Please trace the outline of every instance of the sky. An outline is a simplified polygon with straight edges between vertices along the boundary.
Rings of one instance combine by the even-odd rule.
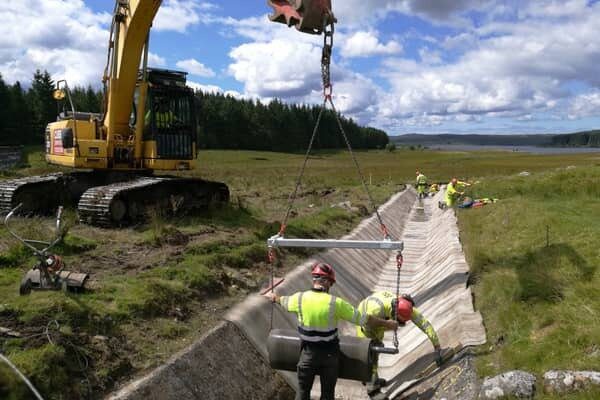
[[[361,124],[383,129],[390,135],[410,133],[462,133],[509,134],[573,132],[600,128],[600,0],[332,0],[333,12],[338,21],[335,27],[331,73],[334,103],[339,111]],[[305,34],[281,24],[270,22],[268,16],[272,11],[265,0],[163,0],[152,29],[150,43],[150,66],[188,71],[188,85],[207,91],[219,91],[241,98],[251,98],[267,102],[275,98],[291,103],[322,104],[320,64],[322,36]],[[108,35],[114,2],[110,0],[21,0],[0,2],[0,62],[0,74],[6,83],[28,85],[36,69],[47,70],[55,80],[66,78],[70,86],[90,84],[99,89],[106,58]]]

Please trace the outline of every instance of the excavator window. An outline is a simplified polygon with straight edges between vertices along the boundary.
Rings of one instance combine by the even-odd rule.
[[[196,142],[196,126],[193,103],[193,92],[179,88],[165,87],[153,87],[149,93],[144,119],[144,140],[153,140],[157,142],[157,154],[162,158],[191,159],[193,152],[192,144]]]

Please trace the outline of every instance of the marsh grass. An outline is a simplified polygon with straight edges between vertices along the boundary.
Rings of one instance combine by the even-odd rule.
[[[485,179],[471,189],[473,197],[499,197],[500,202],[478,209],[459,210],[461,238],[471,269],[471,282],[475,297],[475,305],[483,315],[489,343],[483,347],[477,363],[480,375],[490,375],[513,369],[523,369],[536,373],[540,379],[545,371],[551,369],[600,370],[600,353],[598,349],[600,334],[600,260],[597,243],[600,233],[600,205],[599,199],[600,166],[592,166],[584,168],[561,169],[535,173],[527,177],[513,176]],[[595,398],[593,394],[582,394],[569,397],[557,397],[541,394],[539,398]]]
[[[84,398],[88,381],[97,392],[107,391],[115,381],[140,369],[155,366],[215,324],[224,307],[242,298],[231,296],[229,270],[249,270],[267,276],[265,239],[278,232],[304,155],[245,151],[205,151],[200,154],[196,170],[184,174],[228,183],[234,200],[229,207],[209,210],[203,214],[169,218],[155,213],[146,224],[122,230],[104,230],[75,224],[72,209],[66,215],[71,224],[59,251],[65,255],[69,266],[87,265],[92,277],[101,276],[97,289],[79,295],[38,291],[27,297],[18,296],[18,284],[32,258],[0,229],[0,323],[19,329],[43,330],[51,318],[74,337],[110,336],[121,345],[108,351],[90,343],[79,345],[93,355],[94,363],[83,373],[65,342],[48,348],[48,341],[1,339],[0,346],[50,398]],[[593,339],[600,337],[598,315],[598,297],[597,250],[593,239],[598,237],[598,167],[578,168],[600,163],[597,154],[546,156],[504,153],[455,153],[399,150],[393,151],[357,152],[357,157],[377,206],[414,179],[415,168],[420,168],[432,181],[447,182],[452,175],[482,180],[472,188],[474,196],[501,197],[501,202],[482,209],[460,211],[461,237],[471,265],[477,304],[484,316],[492,351],[481,357],[481,374],[518,366],[538,371],[547,366],[599,367]],[[322,152],[311,156],[286,231],[286,237],[320,238],[339,237],[349,232],[363,215],[333,206],[343,201],[372,210],[347,152]],[[53,223],[51,218],[16,219],[15,223],[26,236],[46,238]],[[27,153],[26,167],[13,171],[16,177],[61,170],[46,166],[40,153],[32,150]],[[282,273],[313,252],[311,248],[282,251],[278,256],[278,272]],[[146,254],[173,254],[158,265],[149,262],[134,270],[128,270],[124,258],[134,259]],[[17,381],[3,370],[0,374],[0,396],[24,394]],[[64,395],[60,384],[66,375],[73,391]],[[184,310],[189,315],[184,327],[176,318]],[[535,174],[527,178],[514,176],[525,169]],[[167,239],[175,234],[187,239],[174,243]],[[47,377],[46,364],[55,369],[54,377]],[[546,225],[550,233],[550,246],[546,248]],[[110,361],[101,354],[114,354]]]

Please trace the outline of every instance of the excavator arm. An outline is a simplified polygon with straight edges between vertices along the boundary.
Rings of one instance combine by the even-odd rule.
[[[270,20],[274,22],[284,23],[289,26],[295,26],[297,30],[305,33],[314,34],[321,34],[325,26],[337,22],[332,12],[331,4],[331,0],[268,0],[268,5],[273,8],[273,14],[269,16]]]

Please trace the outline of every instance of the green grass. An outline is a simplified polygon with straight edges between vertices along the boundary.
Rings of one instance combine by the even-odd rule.
[[[477,307],[483,315],[489,343],[483,347],[478,366],[480,375],[494,375],[510,369],[524,369],[537,374],[539,379],[548,369],[600,370],[600,276],[597,240],[600,236],[600,166],[540,172],[527,177],[500,177],[485,179],[471,189],[473,197],[499,197],[499,202],[481,209],[459,210],[461,238],[472,272],[471,278]],[[595,398],[583,393],[570,398]],[[545,396],[540,398],[566,398]]]
[[[231,206],[169,220],[154,214],[147,224],[120,230],[104,230],[78,225],[71,209],[64,215],[70,230],[56,252],[63,255],[69,269],[87,271],[96,282],[95,290],[82,294],[64,294],[60,292],[34,292],[30,297],[18,297],[18,282],[33,260],[4,230],[0,230],[0,324],[31,334],[41,333],[53,319],[60,324],[62,340],[51,347],[43,335],[33,340],[0,338],[0,347],[42,387],[47,398],[78,398],[87,392],[87,381],[98,395],[110,389],[112,382],[160,363],[216,323],[211,313],[204,312],[208,304],[216,309],[230,305],[245,295],[231,292],[235,272],[251,273],[259,280],[268,276],[265,240],[279,231],[303,155],[242,151],[202,151],[195,171],[184,173],[227,183],[231,192]],[[598,173],[599,155],[591,154],[541,156],[500,152],[459,153],[397,150],[356,153],[376,205],[414,180],[414,169],[419,168],[433,181],[447,182],[452,175],[482,181],[471,188],[475,195],[499,197],[502,201],[482,209],[460,212],[462,238],[472,267],[477,304],[484,316],[492,350],[480,358],[481,374],[519,366],[539,372],[543,366],[568,365],[598,367],[597,358],[586,358],[581,348],[592,344],[591,338],[598,337],[598,305],[586,301],[598,297],[597,256],[592,238],[598,237],[598,225],[589,216],[598,214]],[[361,213],[331,206],[348,201],[355,207],[370,209],[370,204],[347,152],[323,152],[311,156],[285,232],[288,237],[338,237],[347,233],[362,217]],[[52,218],[16,219],[13,226],[27,238],[47,240],[52,234]],[[28,148],[25,167],[10,172],[16,177],[59,170],[46,165],[40,153]],[[42,365],[35,365],[38,357],[40,362],[61,363],[55,379],[68,375],[73,391],[63,397],[61,387],[48,382]],[[283,273],[312,251],[299,249],[278,253],[278,273]],[[6,393],[26,393],[4,368],[0,374],[0,398]],[[81,351],[88,355],[90,366],[81,370]],[[536,174],[527,178],[514,176],[525,169]],[[575,326],[580,326],[564,340],[562,334]],[[550,247],[546,247],[546,226],[549,226]],[[107,342],[92,339],[98,335],[110,337]],[[573,323],[574,313],[585,323]],[[539,338],[531,333],[537,330],[542,332]],[[501,335],[503,345],[495,345]]]

